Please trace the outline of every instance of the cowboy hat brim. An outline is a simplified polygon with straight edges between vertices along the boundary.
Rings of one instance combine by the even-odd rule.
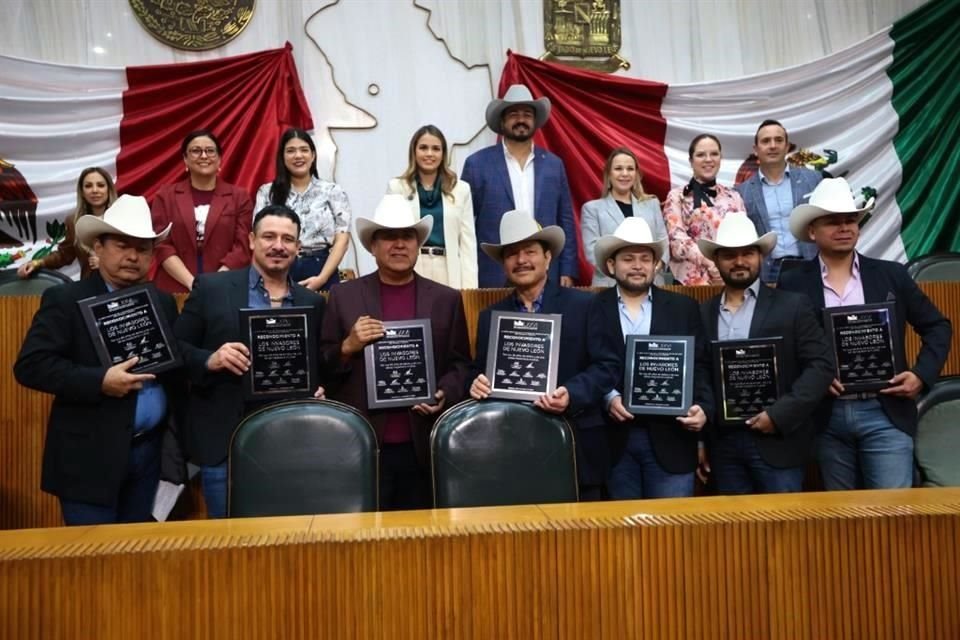
[[[723,248],[737,249],[752,246],[756,246],[760,249],[762,256],[767,256],[775,247],[777,243],[777,237],[776,233],[771,231],[761,236],[755,240],[741,245],[728,245],[717,243],[716,241],[702,238],[697,240],[698,247],[705,258],[712,261],[717,250]]]
[[[608,274],[606,263],[616,252],[625,247],[632,246],[645,247],[651,249],[654,254],[654,262],[659,263],[666,252],[668,248],[668,239],[664,238],[660,240],[649,242],[635,242],[612,235],[601,237],[597,242],[594,252],[597,267],[603,274]]]
[[[492,259],[501,264],[503,263],[502,253],[504,248],[511,245],[525,242],[538,241],[546,243],[547,247],[550,251],[553,259],[559,259],[559,256],[563,249],[565,242],[565,235],[561,227],[553,226],[548,226],[527,237],[519,239],[515,241],[503,244],[481,243],[481,249]]]
[[[433,225],[433,216],[427,216],[422,218],[411,226],[395,227],[380,224],[371,219],[362,217],[357,218],[356,223],[356,230],[359,242],[364,249],[371,253],[371,246],[375,232],[381,230],[393,230],[413,228],[416,231],[418,239],[418,246],[422,247],[431,233]]]
[[[503,112],[509,107],[514,106],[526,106],[530,107],[534,110],[535,118],[534,129],[538,130],[546,123],[549,118],[551,107],[550,100],[544,96],[538,99],[529,101],[508,101],[501,99],[495,99],[488,104],[485,114],[487,124],[489,128],[499,135],[503,133],[501,125]]]
[[[92,247],[95,240],[99,237],[106,234],[153,240],[159,242],[165,239],[169,234],[173,223],[169,223],[160,233],[152,233],[146,234],[120,229],[106,222],[100,217],[93,215],[84,215],[77,221],[75,231],[79,243],[88,247]]]
[[[791,213],[789,222],[791,234],[798,240],[808,242],[810,241],[807,231],[809,224],[814,220],[820,217],[842,214],[857,215],[858,224],[873,207],[875,199],[871,197],[862,208],[844,211],[834,211],[810,204],[803,204],[795,207]]]

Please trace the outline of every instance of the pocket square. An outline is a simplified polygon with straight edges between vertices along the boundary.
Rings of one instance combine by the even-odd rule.
[[[896,300],[896,297],[893,291],[888,291],[888,293],[886,299],[887,302]]]

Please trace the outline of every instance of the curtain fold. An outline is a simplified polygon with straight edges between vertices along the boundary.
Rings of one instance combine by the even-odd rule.
[[[276,145],[283,130],[291,126],[310,130],[314,125],[297,74],[291,45],[251,54],[200,62],[127,68],[128,90],[123,93],[123,117],[120,124],[121,149],[117,157],[118,191],[151,197],[158,189],[182,178],[186,174],[180,148],[184,136],[191,130],[208,127],[217,135],[223,148],[220,178],[243,188],[252,196],[260,184],[273,179]]]
[[[887,72],[894,86],[892,103],[899,116],[899,130],[893,143],[902,164],[903,182],[897,196],[903,216],[902,237],[908,256],[913,257],[936,251],[960,251],[960,157],[960,45],[960,1],[941,0],[927,4],[895,24],[890,34],[894,41],[894,60]]]

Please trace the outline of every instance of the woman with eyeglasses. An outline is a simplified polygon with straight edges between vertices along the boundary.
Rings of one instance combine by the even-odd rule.
[[[290,271],[290,278],[313,291],[326,290],[339,282],[339,266],[348,247],[351,210],[346,192],[337,184],[318,177],[316,148],[311,136],[303,129],[289,128],[282,134],[277,151],[275,180],[261,186],[257,191],[255,213],[269,205],[284,205],[294,210],[300,218],[302,227],[300,234],[301,247],[300,252]]]
[[[206,128],[188,133],[182,144],[181,151],[187,174],[186,180],[161,188],[152,202],[151,209],[155,229],[162,229],[172,222],[170,235],[155,247],[155,261],[159,265],[154,281],[159,290],[173,293],[190,291],[195,277],[199,274],[247,267],[250,262],[249,234],[252,222],[253,208],[249,195],[241,188],[218,179],[222,155],[222,148],[215,134]]]
[[[76,238],[76,223],[83,215],[93,215],[101,217],[105,211],[117,198],[114,184],[108,172],[99,167],[89,167],[81,171],[77,184],[77,208],[65,221],[65,237],[58,245],[57,250],[48,254],[42,258],[30,261],[20,266],[17,272],[20,278],[29,278],[38,268],[58,269],[71,264],[76,260],[80,260],[81,278],[85,278],[98,268],[98,260],[89,247],[82,245]]]

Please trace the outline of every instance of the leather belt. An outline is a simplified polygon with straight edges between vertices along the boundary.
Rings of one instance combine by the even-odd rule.
[[[850,393],[839,396],[835,399],[840,400],[869,400],[878,398],[879,394],[876,392],[859,392],[857,393]]]
[[[298,256],[305,258],[317,256],[322,254],[329,253],[329,246],[315,248],[303,249],[299,252]]]
[[[784,256],[774,259],[773,262],[775,264],[779,264],[786,260],[804,260],[803,256],[787,255],[789,256]]]
[[[431,247],[425,246],[420,248],[420,253],[424,255],[428,255],[445,256],[445,249],[442,247]]]

